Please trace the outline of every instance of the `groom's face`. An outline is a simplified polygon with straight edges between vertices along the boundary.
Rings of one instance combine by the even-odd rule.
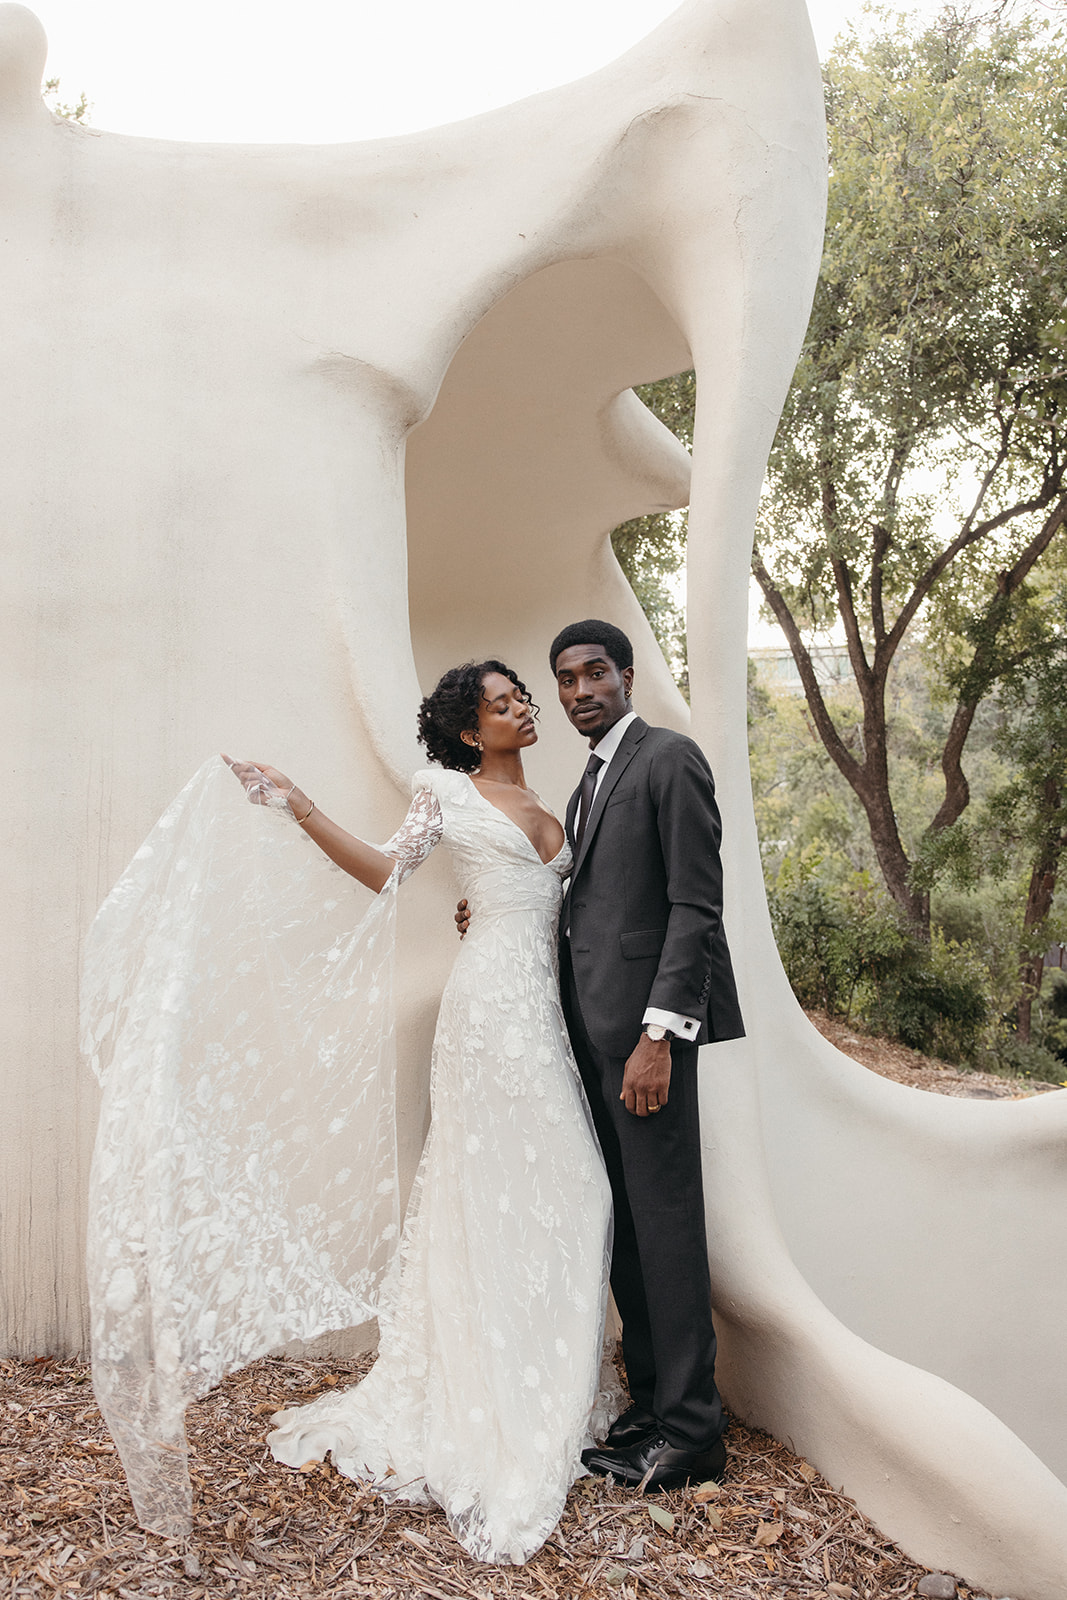
[[[579,644],[562,651],[556,659],[556,679],[560,703],[573,724],[594,746],[620,718],[629,712],[634,668],[619,669],[599,644]]]

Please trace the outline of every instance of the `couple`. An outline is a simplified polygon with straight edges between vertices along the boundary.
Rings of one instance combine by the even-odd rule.
[[[720,828],[710,768],[691,739],[644,723],[631,709],[633,647],[616,627],[593,619],[564,628],[550,650],[561,706],[594,750],[563,827],[525,784],[521,753],[537,740],[529,693],[511,670],[493,661],[451,670],[420,708],[419,735],[436,767],[416,775],[408,818],[381,850],[349,836],[276,769],[233,764],[253,799],[285,799],[298,824],[335,863],[376,891],[411,872],[441,839],[449,846],[466,895],[456,918],[465,937],[442,1000],[434,1047],[431,1126],[398,1249],[382,1289],[379,1360],[362,1384],[278,1415],[269,1443],[276,1458],[296,1467],[329,1451],[338,1469],[402,1498],[438,1501],[459,1541],[479,1560],[522,1563],[550,1536],[580,1465],[626,1484],[665,1488],[722,1475],[724,1419],[716,1387],[697,1106],[697,1047],[743,1033],[721,914]],[[607,1248],[632,1402],[598,1447],[587,1444],[610,1400],[599,1391]]]

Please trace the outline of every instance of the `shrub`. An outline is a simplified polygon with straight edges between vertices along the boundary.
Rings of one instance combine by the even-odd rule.
[[[994,1034],[988,1046],[980,1052],[976,1064],[984,1070],[1012,1076],[1027,1077],[1061,1085],[1067,1075],[1065,1063],[1042,1045],[1034,1042],[1024,1043],[1012,1032],[1002,1029]]]
[[[909,1047],[957,1064],[975,1060],[989,1017],[985,976],[969,948],[935,935],[929,947],[911,935],[896,962],[880,971],[866,998],[865,1018],[875,1031],[886,1033]]]
[[[786,854],[768,896],[776,940],[789,980],[802,1005],[822,1008],[833,1015],[849,1016],[865,982],[898,957],[906,938],[893,911],[872,887],[866,873],[852,874],[847,889],[826,882],[822,859],[816,852],[804,851],[799,856]]]
[[[935,934],[930,946],[910,932],[884,894],[873,887],[867,874],[853,874],[845,886],[829,882],[822,858],[814,850],[786,856],[769,891],[771,915],[782,961],[800,1003],[842,1016],[858,1015],[869,1027],[916,1049],[957,1063],[973,1060],[989,1018],[986,973],[970,948]]]

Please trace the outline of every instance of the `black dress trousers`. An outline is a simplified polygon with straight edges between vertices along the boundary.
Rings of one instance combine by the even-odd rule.
[[[714,1377],[716,1342],[712,1320],[700,1149],[696,1046],[674,1041],[669,1098],[662,1110],[643,1119],[629,1112],[619,1098],[626,1060],[597,1052],[585,1031],[565,937],[561,942],[561,987],[569,1032],[609,1176],[614,1204],[614,1237],[610,1283],[623,1324],[622,1346],[631,1398],[658,1418],[670,1443],[682,1449],[707,1450],[724,1432],[724,1416]]]

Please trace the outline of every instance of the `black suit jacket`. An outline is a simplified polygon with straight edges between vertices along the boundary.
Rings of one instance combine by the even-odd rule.
[[[688,737],[635,719],[628,727],[596,795],[563,906],[560,928],[569,930],[570,956],[582,1017],[593,1045],[605,1054],[626,1058],[636,1045],[647,1005],[700,1019],[699,1043],[743,1036],[744,1030],[722,917],[721,825],[710,768],[700,748]],[[567,831],[572,847],[579,794],[576,790],[567,808]]]

